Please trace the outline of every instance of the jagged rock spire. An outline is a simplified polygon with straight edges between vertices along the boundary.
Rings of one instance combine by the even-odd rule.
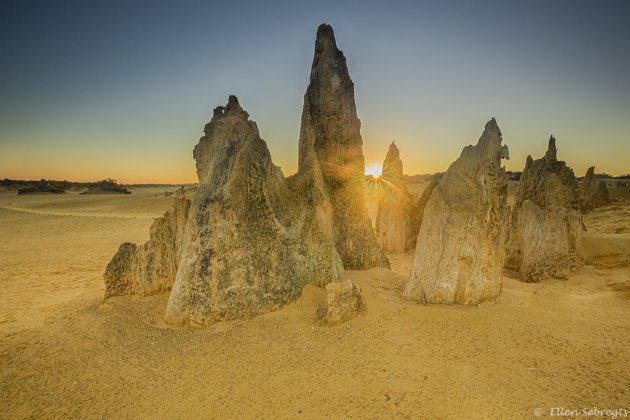
[[[318,63],[322,57],[327,58],[336,55],[341,55],[343,58],[343,54],[337,47],[333,27],[327,24],[321,24],[318,28],[316,37],[314,58],[312,68],[316,68]]]
[[[403,173],[403,163],[400,157],[400,151],[393,141],[389,147],[384,161],[382,165],[382,174],[388,181],[390,180],[386,178],[398,178],[402,177]]]
[[[408,193],[403,176],[403,165],[398,148],[393,141],[388,149],[382,168],[382,174],[379,185],[379,198],[376,221],[376,227],[378,243],[387,252],[405,252],[414,247],[417,234],[417,229],[414,223],[414,213],[415,208],[412,195]]]
[[[357,116],[354,94],[354,85],[349,75],[344,55],[337,47],[332,26],[323,23],[318,29],[310,80],[304,100],[299,146],[298,172],[296,182],[303,182],[311,191],[307,195],[315,206],[323,206],[324,212],[330,215],[338,252],[346,269],[366,269],[377,266],[389,267],[389,262],[377,243],[365,205],[364,188],[364,160],[360,130],[360,122]]]
[[[164,318],[171,324],[204,325],[220,320],[234,319],[274,310],[296,299],[305,284],[323,286],[330,282],[341,283],[344,279],[344,268],[365,269],[377,266],[389,267],[389,262],[378,245],[365,207],[364,188],[364,162],[359,120],[356,114],[353,83],[348,74],[345,58],[337,48],[332,27],[323,24],[318,30],[310,81],[305,97],[300,136],[298,173],[287,179],[273,163],[269,151],[256,126],[235,96],[230,95],[227,105],[216,107],[193,154],[200,184],[188,211],[178,211],[176,230],[149,242],[148,264],[144,264],[144,255],[132,244],[123,245],[106,274],[109,294],[146,292],[136,285],[142,271],[148,273],[155,261],[159,291],[173,284]],[[156,227],[169,226],[171,218],[166,217]],[[152,248],[162,250],[167,239],[169,248],[160,254]],[[159,270],[167,264],[170,271]],[[353,289],[353,300],[359,292]]]
[[[450,167],[433,192],[426,206],[417,241],[416,250],[409,281],[405,288],[404,297],[421,302],[454,304],[476,304],[497,299],[502,287],[502,269],[504,261],[504,244],[506,217],[507,178],[501,164],[501,159],[507,156],[507,147],[502,144],[502,137],[496,121],[492,119],[486,124],[485,129],[477,144],[465,147],[460,156]]]
[[[535,204],[541,207],[546,207],[551,205],[579,209],[578,192],[578,185],[573,170],[563,161],[557,159],[556,138],[552,135],[549,140],[548,148],[543,158],[534,160],[529,155],[519,183],[515,197],[514,209],[517,210],[525,200],[530,200]],[[548,180],[543,182],[540,180]]]
[[[312,209],[299,203],[295,198],[299,191],[290,191],[280,169],[273,164],[267,145],[260,137],[256,124],[250,120],[234,96],[230,96],[226,106],[218,108],[194,151],[200,181],[198,190],[192,201],[182,244],[180,262],[166,310],[166,322],[173,324],[205,325],[215,321],[233,319],[274,310],[296,299],[306,284],[324,285],[330,281],[343,281],[343,267],[335,248],[331,229],[324,224],[305,224],[312,219]]]
[[[535,160],[528,156],[515,196],[506,250],[505,268],[514,275],[519,277],[524,281],[532,282],[539,281],[549,276],[564,277],[582,264],[581,234],[582,222],[579,212],[580,205],[577,181],[571,168],[563,161],[557,160],[556,138],[552,135],[549,140],[548,149],[542,158]]]
[[[545,155],[545,159],[549,161],[556,161],[557,159],[557,152],[556,141],[555,137],[551,134],[548,144],[548,149]]]

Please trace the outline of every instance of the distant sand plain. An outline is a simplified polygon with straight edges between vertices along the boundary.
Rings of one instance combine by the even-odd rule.
[[[80,195],[76,194],[18,196],[13,192],[0,190],[0,418],[322,418],[531,418],[539,407],[548,415],[550,408],[630,408],[630,189],[611,189],[611,196],[624,199],[585,216],[584,246],[590,264],[569,279],[526,284],[505,276],[503,292],[498,303],[476,307],[421,305],[400,300],[399,296],[414,254],[391,255],[392,270],[349,271],[346,275],[363,288],[369,312],[335,328],[313,327],[314,310],[326,299],[322,290],[308,285],[299,301],[279,311],[254,318],[222,323],[198,330],[169,328],[161,321],[168,295],[116,297],[104,302],[102,273],[121,242],[146,242],[151,222],[165,211],[172,201],[163,187],[134,189],[132,195]],[[422,185],[409,188],[415,194],[421,193]],[[374,214],[375,202],[367,203]]]

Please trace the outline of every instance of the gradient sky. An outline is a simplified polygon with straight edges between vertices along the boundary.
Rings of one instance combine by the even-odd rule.
[[[283,2],[211,1],[2,1],[0,8],[0,178],[91,180],[113,177],[122,182],[196,182],[192,152],[215,106],[226,104],[228,95],[235,93],[268,144],[274,161],[288,175],[296,170],[300,118],[311,65],[316,29],[321,22],[334,27],[338,45],[347,58],[362,126],[366,164],[382,161],[393,138],[401,150],[406,174],[444,171],[467,144],[476,143],[488,118],[496,117],[512,156],[506,169],[521,170],[527,155],[543,156],[550,133],[557,137],[559,158],[568,162],[580,177],[593,164],[597,172],[630,173],[630,1],[531,0],[527,1],[289,1]]]

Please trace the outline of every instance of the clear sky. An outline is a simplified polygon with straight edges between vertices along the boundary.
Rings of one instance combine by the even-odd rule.
[[[630,1],[531,0],[525,1],[244,1],[60,1],[3,0],[0,4],[0,178],[91,180],[113,177],[123,182],[196,182],[191,152],[215,106],[226,104],[229,93],[237,95],[269,146],[274,161],[288,175],[296,170],[300,118],[311,65],[316,29],[321,22],[334,27],[338,45],[347,58],[362,126],[366,164],[382,161],[392,139],[398,144],[407,174],[444,171],[466,145],[476,142],[488,118],[496,117],[512,156],[506,168],[521,171],[527,155],[542,156],[550,134],[557,136],[559,158],[568,162],[580,177],[593,164],[597,172],[630,173]]]

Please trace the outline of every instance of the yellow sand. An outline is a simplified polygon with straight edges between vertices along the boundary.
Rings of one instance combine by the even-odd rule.
[[[413,253],[392,256],[393,271],[378,269],[346,274],[363,288],[369,312],[335,329],[312,326],[316,306],[324,301],[323,290],[307,286],[301,300],[280,311],[250,319],[221,323],[200,330],[167,328],[161,319],[168,295],[112,298],[103,304],[102,272],[122,241],[145,242],[151,220],[170,206],[171,197],[164,197],[164,188],[137,189],[130,195],[54,195],[22,196],[0,191],[0,418],[339,418],[531,418],[539,406],[548,414],[550,408],[630,408],[630,254],[628,234],[614,230],[628,225],[629,204],[587,215],[585,247],[592,263],[566,281],[554,280],[528,285],[507,277],[499,303],[476,307],[420,305],[398,299]]]

